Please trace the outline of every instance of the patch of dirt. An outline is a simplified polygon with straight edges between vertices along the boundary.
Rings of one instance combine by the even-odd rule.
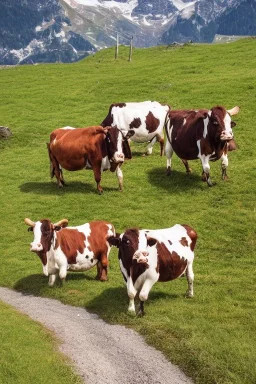
[[[192,384],[191,379],[187,378],[179,369],[165,358],[162,353],[147,345],[139,334],[134,331],[123,326],[107,324],[96,315],[89,313],[83,308],[65,305],[56,300],[27,295],[5,288],[0,287],[0,300],[11,305],[23,313],[27,314],[31,319],[40,322],[47,328],[55,333],[57,337],[61,341],[60,350],[72,360],[77,373],[84,378],[85,384]]]

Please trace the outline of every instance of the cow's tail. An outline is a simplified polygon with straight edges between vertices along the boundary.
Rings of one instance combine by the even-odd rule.
[[[51,150],[50,149],[50,143],[46,143],[48,151],[50,163],[50,177],[53,178],[54,176],[54,168],[52,160]]]
[[[170,122],[171,120],[169,115],[169,111],[168,111],[165,118],[164,127],[165,132],[167,140],[168,140],[171,145],[171,141],[168,128],[170,127]]]

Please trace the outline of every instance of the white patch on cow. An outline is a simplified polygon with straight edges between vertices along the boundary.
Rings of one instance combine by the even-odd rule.
[[[185,117],[183,121],[183,127],[185,125],[187,120],[186,119]]]
[[[106,170],[110,169],[110,162],[108,156],[104,156],[106,157],[102,158],[101,167],[101,172]]]
[[[214,150],[211,155],[202,155],[201,153],[201,149],[200,138],[197,142],[198,149],[199,153],[198,152],[198,157],[201,161],[203,169],[204,172],[208,174],[210,170],[210,166],[209,163],[210,157],[214,154]]]
[[[133,129],[135,133],[131,138],[132,141],[142,143],[152,140],[157,134],[162,136],[163,129],[167,112],[169,111],[169,106],[165,105],[165,106],[160,105],[157,101],[153,103],[138,103],[137,102],[138,106],[135,105],[129,106],[129,102],[125,107],[121,108],[116,106],[112,107],[111,113],[113,117],[113,121],[112,126],[116,126],[125,134],[131,129]],[[159,120],[159,124],[156,130],[149,132],[146,127],[146,117],[150,112]],[[139,119],[141,123],[139,127],[135,128],[130,126],[133,121],[139,123]]]
[[[147,236],[148,238],[152,237],[160,242],[163,242],[169,251],[171,252],[175,251],[179,256],[189,261],[193,260],[194,255],[190,248],[190,245],[192,241],[188,235],[186,230],[181,224],[177,224],[172,227],[165,229],[153,230],[147,231]],[[188,243],[188,247],[184,247],[179,241],[184,237]],[[148,246],[147,250],[151,249]],[[171,240],[172,244],[168,241]]]
[[[31,248],[30,250],[34,252],[38,252],[43,250],[43,247],[41,243],[41,228],[42,224],[39,220],[37,223],[36,221],[34,228],[33,227],[34,238],[32,243],[30,244]]]
[[[117,150],[114,154],[113,156],[113,160],[118,163],[124,161],[124,155],[123,151],[122,144],[123,137],[121,132],[119,131],[118,130],[117,145]]]
[[[205,139],[208,133],[208,127],[209,119],[208,117],[204,119],[203,118],[204,126],[203,136]],[[211,112],[211,110],[208,114],[209,117]]]
[[[60,129],[67,130],[72,130],[76,129],[76,128],[68,126],[66,126]]]
[[[233,133],[231,125],[231,118],[229,114],[227,112],[224,119],[224,124],[225,128],[223,133],[222,136],[223,139],[232,139],[233,137]]]

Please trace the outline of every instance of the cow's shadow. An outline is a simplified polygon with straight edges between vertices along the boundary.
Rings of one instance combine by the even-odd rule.
[[[89,302],[87,306],[88,310],[99,313],[101,317],[107,320],[110,318],[114,319],[119,317],[120,313],[127,314],[129,299],[127,293],[127,289],[125,285],[121,285],[123,286],[104,289],[104,291]],[[174,300],[181,297],[178,295],[159,291],[157,292],[151,291],[148,300],[145,304],[147,307],[161,299]],[[136,295],[135,301],[135,305],[138,310],[139,304],[139,300]]]
[[[23,184],[19,186],[20,191],[24,193],[32,193],[50,195],[63,195],[73,193],[82,194],[89,193],[98,194],[96,184],[97,183],[93,184],[75,181],[71,181],[66,184],[63,188],[59,188],[56,183],[52,182],[28,182]],[[102,183],[103,191],[118,191],[118,187],[106,187]]]
[[[32,274],[21,279],[16,282],[14,286],[14,289],[24,294],[38,296],[43,296],[46,290],[52,288],[48,286],[48,277],[42,274]],[[87,281],[95,280],[95,277],[90,276],[83,273],[68,273],[65,281],[70,281],[89,280]],[[59,278],[57,278],[54,287],[61,288],[63,285]]]
[[[180,171],[174,170],[172,171],[171,175],[167,176],[166,173],[166,168],[162,167],[156,167],[158,168],[153,168],[147,171],[148,179],[151,184],[168,191],[170,193],[175,194],[180,191],[186,191],[189,189],[203,189],[207,186],[202,181],[201,175],[196,171],[188,174],[184,171]]]

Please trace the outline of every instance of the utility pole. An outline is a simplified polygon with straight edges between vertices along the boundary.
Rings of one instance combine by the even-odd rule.
[[[116,60],[118,56],[118,50],[119,40],[119,36],[117,32],[116,43],[115,58]]]
[[[132,45],[133,37],[132,35],[130,42],[130,45],[129,58],[130,63],[132,59]]]

